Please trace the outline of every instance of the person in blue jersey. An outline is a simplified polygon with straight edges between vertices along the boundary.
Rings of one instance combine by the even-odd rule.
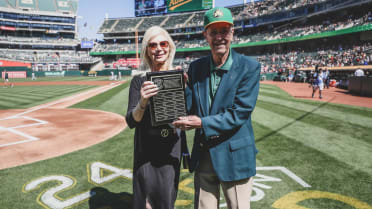
[[[13,82],[12,84],[9,80],[9,75],[7,71],[5,69],[4,74],[4,86],[5,88],[12,87],[13,87]]]
[[[313,99],[317,90],[318,91],[319,89],[319,98],[322,99],[322,92],[324,88],[324,82],[323,78],[324,76],[322,70],[322,68],[317,69],[317,66],[316,69],[313,75],[312,88],[313,88],[312,97]]]
[[[188,116],[178,118],[173,124],[184,130],[195,129],[195,133],[190,166],[190,172],[195,171],[194,184],[195,192],[194,205],[195,209],[219,209],[220,195],[221,186],[229,209],[250,209],[250,199],[252,190],[253,178],[256,173],[256,156],[257,152],[251,120],[251,116],[256,104],[259,90],[259,83],[261,67],[257,61],[249,57],[240,54],[231,49],[231,44],[234,32],[232,15],[229,9],[221,7],[216,7],[206,12],[204,16],[204,29],[203,34],[211,49],[211,55],[199,59],[191,63],[187,75],[188,79],[186,91]]]

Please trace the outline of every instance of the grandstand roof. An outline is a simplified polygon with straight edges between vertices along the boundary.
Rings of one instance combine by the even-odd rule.
[[[78,0],[0,0],[0,11],[8,12],[23,13],[29,13],[42,15],[75,16],[77,15]]]

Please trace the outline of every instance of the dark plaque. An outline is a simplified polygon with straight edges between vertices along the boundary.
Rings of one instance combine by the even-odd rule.
[[[172,71],[148,72],[146,75],[148,81],[152,81],[159,89],[158,94],[150,98],[150,105],[151,121],[153,126],[157,126],[165,124],[171,123],[179,117],[186,115],[186,105],[184,89],[185,89],[184,82],[183,71]]]

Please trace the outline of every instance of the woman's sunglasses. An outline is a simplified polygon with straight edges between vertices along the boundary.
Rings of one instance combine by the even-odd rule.
[[[167,48],[169,45],[168,41],[161,41],[159,44],[162,49]],[[153,50],[157,49],[158,45],[158,43],[152,42],[153,43],[149,43],[148,46],[151,50]]]

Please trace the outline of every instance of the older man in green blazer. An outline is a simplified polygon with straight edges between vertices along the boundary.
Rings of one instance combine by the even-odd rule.
[[[228,208],[233,209],[241,209],[250,208],[250,199],[253,181],[252,177],[256,174],[256,156],[257,152],[251,121],[251,115],[255,106],[259,90],[260,64],[251,58],[237,53],[230,48],[234,31],[232,13],[226,8],[218,7],[207,11],[204,17],[204,30],[203,34],[211,49],[211,55],[197,60],[191,64],[187,74],[188,79],[186,91],[189,116],[183,117],[173,123],[177,127],[186,130],[195,129],[195,135],[191,159],[190,171],[195,171],[195,208],[204,209],[214,209],[219,208],[220,192],[220,185],[224,193]]]

